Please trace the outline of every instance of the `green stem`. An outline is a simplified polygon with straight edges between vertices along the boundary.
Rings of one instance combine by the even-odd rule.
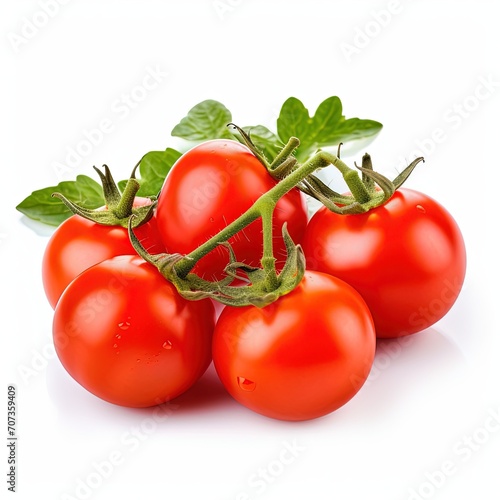
[[[175,265],[175,269],[177,273],[181,278],[185,278],[199,260],[215,248],[220,244],[228,240],[238,232],[242,230],[260,216],[260,213],[255,203],[253,206],[235,221],[227,226],[217,234],[193,251],[185,256],[178,262]]]
[[[356,171],[347,166],[345,163],[336,156],[327,152],[321,151],[314,157],[319,157],[328,164],[331,163],[339,170],[356,201],[361,204],[370,201],[371,198],[369,192]]]
[[[140,186],[139,182],[134,178],[130,178],[127,183],[125,187],[120,200],[116,207],[113,211],[114,215],[119,219],[123,219],[129,217],[132,212],[133,205],[136,195],[139,190]]]
[[[261,261],[262,266],[269,280],[270,288],[268,291],[275,290],[278,286],[278,281],[276,273],[276,265],[275,267],[276,260],[273,249],[273,216],[276,202],[270,201],[266,203],[262,203],[261,208],[262,212],[261,212],[263,231],[263,255]]]
[[[299,139],[295,137],[291,137],[287,143],[273,161],[269,168],[271,171],[275,169],[280,166],[283,162],[291,156],[293,152],[300,144]]]
[[[372,199],[366,187],[356,171],[352,170],[351,171],[343,175],[344,179],[348,186],[350,191],[357,202],[361,204],[367,203]]]
[[[335,164],[340,161],[336,156],[331,155],[327,158],[318,153],[278,183],[272,189],[265,193],[245,212],[236,220],[227,226],[221,231],[192,252],[187,255],[177,262],[174,266],[177,273],[181,278],[185,278],[199,260],[223,242],[228,240],[255,220],[268,210],[271,205],[275,205],[279,200],[283,196],[292,189],[306,177],[311,174],[319,168],[325,167],[332,163]]]

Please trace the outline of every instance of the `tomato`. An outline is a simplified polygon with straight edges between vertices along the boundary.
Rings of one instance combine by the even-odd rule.
[[[252,306],[240,308],[226,307],[222,312],[217,323],[213,340],[213,356],[215,369],[228,392],[243,405],[265,416],[283,420],[307,420],[325,415],[341,407],[357,393],[368,376],[374,359],[376,339],[373,322],[369,309],[359,294],[349,285],[333,276],[312,271],[306,271],[304,278],[294,290],[268,306],[260,309]]]
[[[196,146],[183,155],[176,163],[168,174],[159,196],[157,214],[159,232],[168,251],[183,254],[191,252],[243,214],[259,197],[273,187],[276,182],[246,146],[232,140],[211,140]],[[294,189],[278,201],[274,214],[273,223],[274,249],[278,270],[284,263],[286,253],[281,234],[283,224],[287,221],[287,227],[292,238],[296,243],[300,242],[307,223],[307,213],[304,196],[299,190]],[[238,260],[252,266],[259,266],[263,248],[262,233],[262,222],[260,218],[229,239]],[[227,249],[218,247],[199,261],[193,271],[208,280],[222,279],[224,266],[229,262]]]
[[[363,296],[373,315],[378,337],[391,338],[415,333],[429,327],[443,317],[456,301],[463,284],[466,268],[466,253],[464,241],[458,225],[448,211],[434,199],[420,192],[404,188],[398,190],[385,204],[366,213],[346,216],[335,214],[322,207],[310,220],[302,243],[309,269],[321,271],[334,275],[350,284]]]
[[[137,256],[119,256],[104,261],[84,271],[67,287],[56,306],[53,325],[54,344],[58,357],[69,374],[88,391],[109,402],[127,407],[145,407],[160,404],[172,399],[189,389],[205,371],[211,362],[211,343],[215,320],[214,308],[209,300],[191,302],[182,298],[173,286],[160,275],[156,268]]]
[[[50,304],[54,309],[62,293],[68,285],[76,276],[89,267],[106,259],[119,255],[135,254],[135,252],[129,240],[127,229],[120,226],[108,226],[97,224],[78,215],[73,215],[62,223],[56,230],[50,239],[45,250],[42,263],[42,279],[45,292]],[[135,229],[135,233],[149,252],[153,254],[165,251],[157,230],[156,222],[154,218],[148,222]],[[134,204],[137,207],[151,202],[145,198],[138,198]]]

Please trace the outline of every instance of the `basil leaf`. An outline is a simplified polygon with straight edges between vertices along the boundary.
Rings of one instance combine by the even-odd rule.
[[[213,100],[205,100],[192,108],[188,113],[172,130],[171,135],[182,138],[189,141],[201,141],[222,138],[235,140],[233,134],[228,130],[227,125],[231,122],[232,118],[231,112],[220,102]]]
[[[140,179],[139,177],[140,187],[137,196],[147,197],[150,196],[157,196],[168,173],[174,164],[180,158],[181,153],[172,148],[168,148],[164,151],[152,151],[145,154],[141,160],[139,167]],[[123,180],[117,184],[122,193],[128,181]]]
[[[285,143],[292,136],[299,138],[301,144],[296,152],[297,159],[302,162],[318,149],[338,145],[339,143],[372,136],[381,131],[382,124],[375,121],[356,118],[346,119],[342,112],[342,103],[338,97],[332,96],[323,101],[318,107],[313,117],[299,99],[292,97],[286,100],[281,109],[277,122],[278,137]]]
[[[55,192],[59,192],[75,203],[91,209],[97,208],[104,205],[103,193],[101,185],[88,176],[82,175],[78,175],[75,181],[64,181],[55,186],[49,187],[35,191],[21,202],[16,208],[19,211],[30,218],[52,226],[57,226],[72,215],[72,214],[60,200],[51,196]]]

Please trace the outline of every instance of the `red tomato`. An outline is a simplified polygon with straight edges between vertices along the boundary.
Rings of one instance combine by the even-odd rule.
[[[211,362],[211,343],[215,319],[214,308],[209,300],[193,302],[183,299],[171,284],[163,278],[155,268],[137,256],[118,256],[100,263],[81,273],[65,290],[56,307],[53,325],[54,343],[58,357],[69,374],[86,389],[97,396],[114,404],[131,407],[145,407],[160,404],[172,399],[189,389],[205,371]]]
[[[106,259],[119,255],[136,254],[129,240],[127,229],[120,226],[106,226],[95,223],[77,215],[73,215],[59,226],[50,239],[45,250],[42,263],[42,277],[44,289],[49,302],[54,309],[62,293],[68,285],[76,276],[89,267]],[[150,221],[134,230],[136,234],[148,251],[154,255],[165,251],[157,230],[156,222],[154,217]],[[151,202],[145,198],[138,198],[134,204],[137,207]]]
[[[240,216],[263,194],[273,187],[276,182],[246,146],[232,140],[211,140],[196,146],[182,156],[168,174],[159,197],[157,215],[159,232],[168,251],[183,254],[191,252]],[[292,238],[296,243],[300,242],[307,223],[307,213],[304,196],[295,188],[279,201],[274,212],[273,229],[275,240],[274,250],[278,268],[283,266],[286,253],[281,234],[283,223],[288,222],[287,227]],[[229,240],[235,252],[237,260],[253,266],[259,266],[263,248],[262,233],[262,221],[258,219]],[[223,270],[229,259],[227,249],[218,247],[201,259],[194,269],[195,273],[209,280],[223,278]]]
[[[332,276],[307,270],[304,278],[297,288],[268,306],[261,309],[251,306],[240,308],[225,307],[217,323],[213,340],[213,357],[216,370],[223,384],[231,395],[244,406],[269,417],[285,420],[307,420],[325,415],[341,407],[355,395],[368,377],[374,359],[376,339],[373,322],[368,308],[362,298],[351,286]]]
[[[307,267],[334,275],[350,284],[363,296],[373,315],[378,337],[387,338],[397,337],[418,332],[432,325],[445,315],[456,301],[464,281],[466,266],[466,252],[463,238],[458,225],[446,209],[430,197],[417,191],[403,188],[399,190],[383,205],[363,214],[341,216],[322,208],[310,219],[302,244],[307,260]]]

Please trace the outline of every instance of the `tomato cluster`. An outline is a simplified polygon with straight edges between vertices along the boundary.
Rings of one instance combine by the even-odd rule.
[[[56,351],[64,367],[75,380],[98,397],[115,404],[134,407],[153,406],[175,398],[191,387],[204,373],[212,361],[223,385],[238,402],[261,414],[281,420],[308,420],[333,412],[354,397],[370,373],[375,354],[377,337],[397,337],[423,330],[443,317],[455,302],[465,275],[465,247],[459,228],[449,213],[437,202],[416,190],[400,189],[385,203],[364,213],[342,216],[322,207],[308,220],[305,195],[294,187],[277,202],[272,221],[272,239],[277,271],[285,267],[286,251],[281,232],[285,222],[293,241],[302,245],[308,267],[297,287],[266,306],[224,307],[217,319],[212,299],[188,300],[158,272],[157,268],[137,255],[129,242],[127,230],[121,227],[103,227],[75,215],[58,228],[47,246],[43,262],[43,280],[48,299],[55,309],[53,330]],[[214,140],[200,144],[181,156],[165,179],[153,217],[134,232],[150,254],[189,254],[251,208],[260,196],[277,184],[256,156],[243,144],[229,140]],[[257,219],[227,240],[238,260],[254,270],[263,255],[263,223]],[[191,272],[215,284],[222,280],[230,257],[222,244],[205,255],[194,266]]]

